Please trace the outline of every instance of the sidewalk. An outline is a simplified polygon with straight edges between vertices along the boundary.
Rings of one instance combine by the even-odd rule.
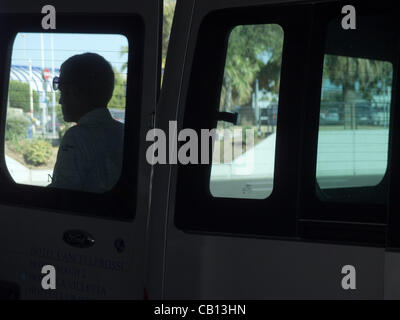
[[[252,178],[256,179],[263,178],[273,178],[274,168],[276,133],[273,133],[265,139],[257,144],[255,147],[245,152],[237,158],[233,160],[231,164],[220,163],[218,164],[213,164],[211,174],[212,180],[216,180]],[[220,162],[224,162],[222,158]]]
[[[337,176],[372,175],[383,175],[386,169],[388,153],[388,129],[377,129],[375,130],[342,130],[320,131],[318,139],[318,149],[317,176]],[[211,174],[212,180],[253,179],[273,178],[274,170],[276,133],[273,133],[254,147],[237,158],[230,164],[213,164]]]
[[[343,130],[321,131],[319,135],[317,173],[317,177],[340,176],[383,175],[386,169],[388,152],[388,130],[381,129],[375,130]],[[254,147],[238,157],[229,164],[213,164],[211,174],[212,180],[272,179],[274,172],[275,150],[276,133],[273,133]],[[45,186],[50,183],[49,175],[53,174],[53,170],[36,170],[30,169],[6,155],[6,164],[11,175],[16,183]]]
[[[48,175],[52,175],[54,170],[36,170],[30,169],[26,167],[17,161],[13,159],[6,155],[5,156],[6,164],[9,172],[12,177],[16,183],[32,185],[41,186],[45,186],[49,184],[51,180]]]
[[[362,175],[383,175],[387,166],[389,130],[385,129],[367,130],[362,130],[321,131],[319,135],[319,144],[317,168],[317,176]]]

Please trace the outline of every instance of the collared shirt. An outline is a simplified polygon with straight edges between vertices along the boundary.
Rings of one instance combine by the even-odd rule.
[[[98,108],[83,115],[76,125],[67,130],[62,140],[58,151],[57,160],[54,169],[52,183],[48,186],[53,187],[100,193],[110,190],[117,182],[121,173],[123,154],[123,146],[124,128],[123,124],[113,119],[110,114],[107,108]]]

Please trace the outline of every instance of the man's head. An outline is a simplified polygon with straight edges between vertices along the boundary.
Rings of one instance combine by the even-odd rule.
[[[59,86],[61,93],[60,99],[64,120],[68,122],[76,122],[86,113],[100,107],[106,107],[112,96],[114,88],[114,73],[110,64],[100,55],[93,53],[85,53],[70,57],[61,65],[59,81]]]

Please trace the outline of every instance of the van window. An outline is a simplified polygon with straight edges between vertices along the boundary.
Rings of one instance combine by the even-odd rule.
[[[264,199],[272,193],[273,185],[276,133],[283,40],[283,30],[278,24],[265,24],[263,25],[244,25],[236,26],[231,32],[229,38],[223,80],[220,101],[219,111],[237,114],[237,122],[233,123],[218,120],[213,150],[213,159],[211,172],[210,187],[211,194],[215,197],[258,199]]]
[[[382,179],[386,171],[388,158],[389,124],[393,68],[391,62],[370,59],[331,55],[325,55],[324,61],[319,124],[317,163],[317,181],[321,189],[362,187],[377,185]]]
[[[164,73],[167,54],[170,37],[172,26],[173,19],[176,5],[176,0],[163,0],[163,18],[162,41],[162,47],[161,70],[161,86],[163,82],[163,77]]]
[[[93,192],[104,192],[110,190],[115,184],[120,176],[123,147],[123,125],[125,121],[125,105],[128,53],[128,42],[127,37],[117,34],[18,33],[13,44],[8,93],[5,138],[5,160],[9,174],[16,183],[37,186],[45,186]],[[103,76],[109,78],[114,75],[114,86],[109,85],[106,91],[101,90]],[[70,58],[88,52],[85,56],[86,60]],[[68,66],[60,70],[63,63],[68,60]]]

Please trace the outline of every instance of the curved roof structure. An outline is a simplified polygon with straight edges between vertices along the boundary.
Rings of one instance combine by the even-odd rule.
[[[20,81],[29,84],[29,66],[23,65],[11,65],[10,80]],[[43,87],[42,68],[40,67],[32,66],[32,89],[35,91],[43,91]],[[47,68],[51,71],[50,72],[49,82],[52,83],[53,77],[53,73],[51,68]],[[54,72],[54,76],[59,76],[60,69],[55,68]],[[52,92],[52,86],[48,84],[47,89],[48,92]]]

